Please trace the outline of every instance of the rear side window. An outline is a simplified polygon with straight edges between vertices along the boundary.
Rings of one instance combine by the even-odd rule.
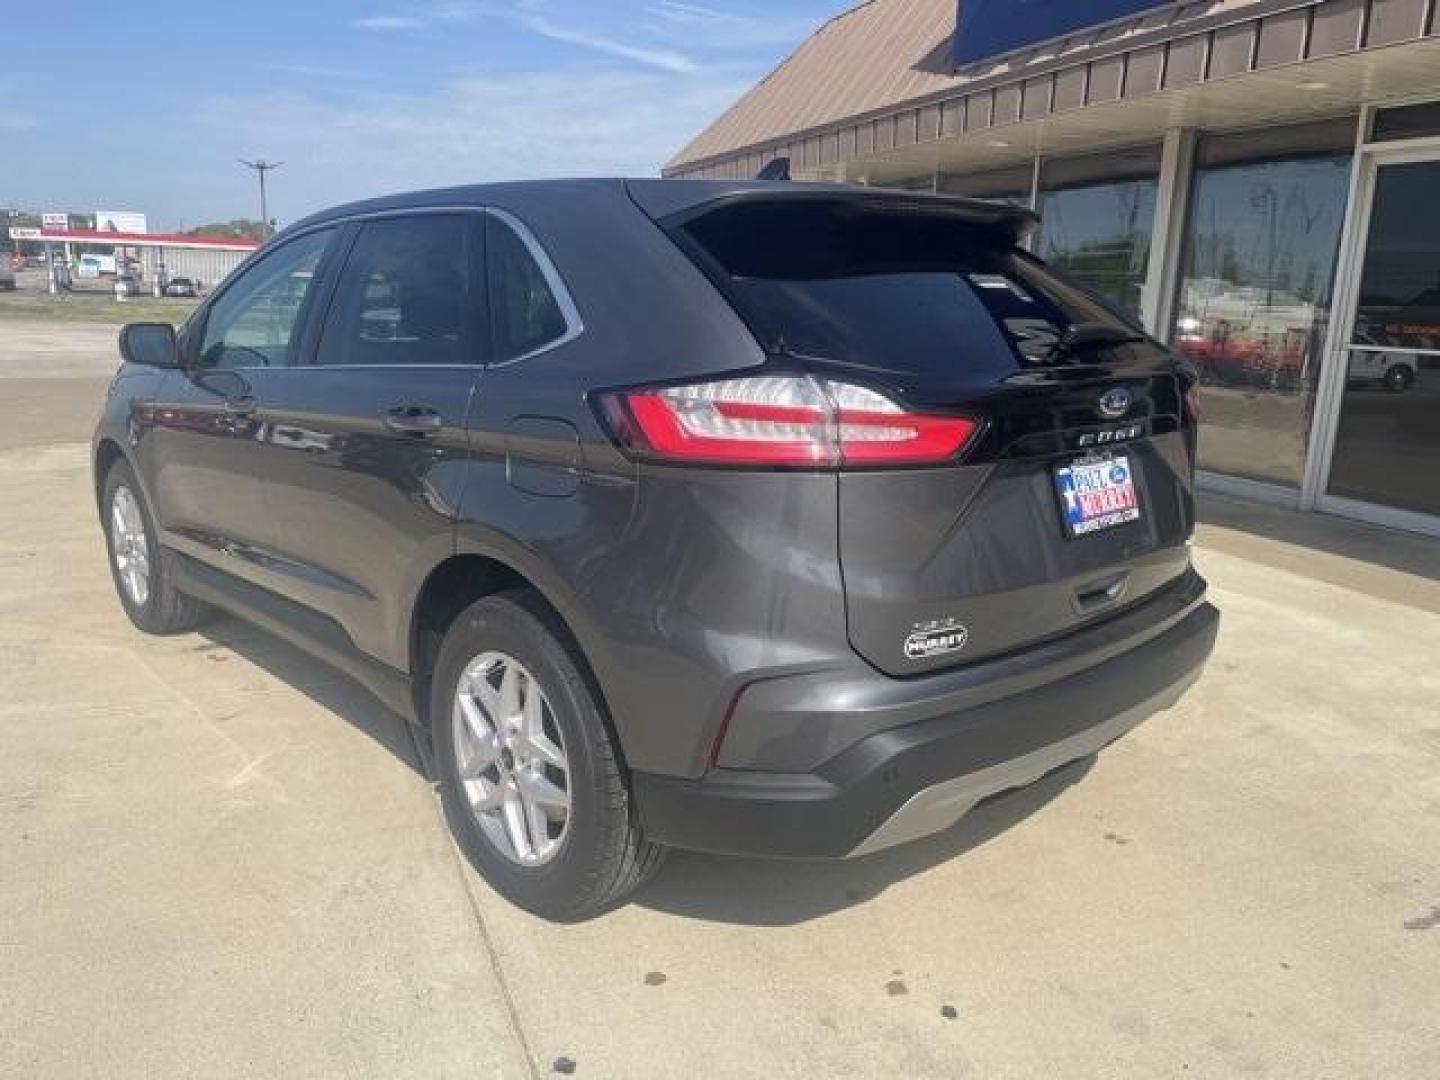
[[[739,202],[707,213],[681,226],[682,242],[718,272],[732,299],[767,349],[908,374],[1002,376],[1049,356],[1062,333],[1078,323],[1104,323],[1134,334],[1135,328],[1102,301],[1056,277],[1035,259],[1015,248],[1007,234],[950,216],[864,207],[854,201]]]
[[[316,361],[323,365],[362,366],[418,366],[455,365],[467,362],[466,327],[475,310],[469,299],[466,245],[467,218],[462,215],[418,215],[364,223],[347,260],[325,322]]]
[[[493,355],[495,362],[513,361],[558,344],[576,329],[566,310],[568,300],[553,270],[542,264],[545,255],[518,233],[514,224],[497,214],[487,215],[486,254]]]

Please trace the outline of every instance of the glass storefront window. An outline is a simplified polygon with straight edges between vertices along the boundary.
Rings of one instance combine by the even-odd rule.
[[[1034,251],[1064,275],[1108,300],[1115,307],[1139,322],[1142,290],[1146,279],[1158,184],[1159,147],[1072,161],[1046,161],[1042,168],[1042,191],[1038,208],[1043,220]]]
[[[1428,102],[1414,105],[1394,107],[1378,110],[1374,117],[1370,136],[1372,142],[1382,142],[1440,136],[1440,102]]]
[[[1440,186],[1440,160],[1381,166],[1378,171],[1348,364],[1346,386],[1329,481],[1331,494],[1428,514],[1440,514],[1440,219],[1434,212],[1435,193]]]
[[[1231,161],[1223,139],[1202,154],[1192,193],[1186,233],[1184,266],[1173,338],[1175,349],[1199,366],[1202,382],[1201,466],[1208,470],[1297,487],[1302,480],[1315,386],[1328,316],[1348,188],[1350,152],[1303,152],[1306,129],[1281,129],[1272,135],[1245,133],[1244,150],[1262,154],[1268,138],[1286,158]],[[1313,142],[1332,144],[1344,137],[1345,125],[1317,125]]]

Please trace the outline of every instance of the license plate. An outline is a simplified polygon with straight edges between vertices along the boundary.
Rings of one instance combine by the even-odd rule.
[[[1138,520],[1141,515],[1133,472],[1127,456],[1120,455],[1101,460],[1080,460],[1056,469],[1054,476],[1067,533],[1074,538]]]

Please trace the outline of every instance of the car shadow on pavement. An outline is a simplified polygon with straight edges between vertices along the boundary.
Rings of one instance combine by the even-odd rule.
[[[751,859],[674,851],[658,876],[631,901],[656,911],[699,920],[762,926],[783,926],[801,923],[872,900],[892,885],[964,855],[1034,815],[1084,777],[1094,763],[1093,755],[1057,769],[1033,784],[989,798],[944,833],[859,859],[815,861]],[[214,648],[230,651],[294,689],[365,734],[428,782],[430,777],[406,721],[352,678],[268,631],[228,616],[218,615],[198,631]]]
[[[386,749],[423,779],[429,779],[406,721],[352,678],[275,635],[229,616],[218,614],[199,629],[198,633],[214,645],[227,649],[301,693],[347,722]]]
[[[988,799],[943,833],[856,860],[804,861],[737,858],[674,852],[653,882],[634,898],[636,904],[657,911],[699,920],[760,926],[791,926],[870,901],[892,885],[960,857],[1019,824],[1042,809],[1085,776],[1096,762],[1092,755],[1055,770],[1035,783]]]

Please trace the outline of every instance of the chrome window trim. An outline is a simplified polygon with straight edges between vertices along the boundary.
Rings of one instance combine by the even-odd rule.
[[[476,363],[460,364],[388,364],[357,364],[335,365],[302,364],[270,367],[256,366],[236,367],[223,369],[229,371],[267,371],[271,372],[286,371],[347,371],[400,370],[412,371],[437,370],[453,370],[478,372],[484,370],[484,365]]]
[[[567,286],[542,245],[525,223],[511,213],[497,207],[486,207],[485,212],[494,217],[513,231],[536,263],[561,312],[566,324],[565,332],[553,339],[521,355],[501,361],[492,361],[489,366],[493,368],[507,367],[536,357],[574,341],[584,332],[584,324]],[[488,284],[488,259],[487,255],[487,288]]]
[[[461,213],[495,217],[514,232],[536,263],[560,310],[567,327],[563,334],[521,355],[502,361],[493,361],[486,365],[454,365],[470,369],[501,368],[529,360],[573,342],[584,333],[585,326],[568,286],[546,250],[530,228],[513,213],[495,206],[470,204],[408,207],[396,207],[330,217],[285,234],[281,245],[266,244],[256,250],[252,258],[320,230],[340,228],[351,223],[407,216]],[[220,296],[247,264],[243,263],[228,278],[224,287],[207,300],[206,313],[216,297]],[[227,370],[281,370],[277,368],[227,368]],[[423,366],[435,367],[451,365],[393,365],[404,368]],[[484,281],[488,291],[488,259]],[[285,365],[297,369],[312,365]],[[357,365],[362,368],[373,368],[381,365]],[[326,366],[333,371],[341,366]]]

